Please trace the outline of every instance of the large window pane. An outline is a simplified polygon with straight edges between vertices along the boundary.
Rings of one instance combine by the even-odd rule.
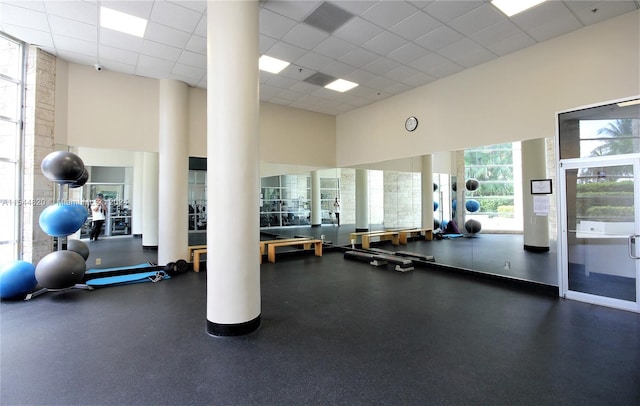
[[[617,104],[607,105],[559,114],[559,125],[561,137],[559,139],[561,159],[579,158],[618,155],[640,152],[640,108],[640,104]]]

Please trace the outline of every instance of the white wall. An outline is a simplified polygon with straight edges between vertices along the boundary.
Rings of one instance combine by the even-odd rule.
[[[159,100],[158,80],[106,71],[97,72],[92,67],[59,61],[57,74],[56,133],[56,143],[73,146],[151,152],[158,152]],[[336,131],[336,117],[267,103],[261,103],[260,114],[261,161],[323,167],[335,167]],[[207,149],[206,89],[189,88],[189,156],[205,157]]]
[[[640,11],[634,11],[528,48],[424,86],[337,117],[337,165],[343,167],[367,163],[513,141],[555,136],[555,112],[598,102],[622,98],[640,94]],[[416,131],[409,133],[404,130],[404,120],[414,114],[420,121]]]

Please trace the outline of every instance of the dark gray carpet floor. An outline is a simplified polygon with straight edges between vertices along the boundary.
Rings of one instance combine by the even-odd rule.
[[[3,300],[0,304],[0,405],[623,405],[640,405],[640,315],[561,299],[438,270],[421,269],[403,274],[343,259],[342,253],[327,253],[321,258],[310,256],[293,257],[261,266],[262,304],[262,327],[250,335],[234,338],[214,338],[206,333],[206,272],[185,274],[166,281],[106,288],[92,291],[76,290],[46,294],[26,302]]]

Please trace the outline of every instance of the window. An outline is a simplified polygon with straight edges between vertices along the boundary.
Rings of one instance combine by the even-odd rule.
[[[520,143],[504,143],[465,150],[465,180],[474,179],[478,181],[476,189],[465,191],[466,209],[466,217],[480,220],[483,229],[500,231],[515,230],[522,231],[522,226],[516,214],[517,207],[515,200],[516,182],[521,182],[521,169],[518,165],[514,165],[514,155],[519,158],[520,152]],[[479,207],[474,203],[469,202],[474,201],[479,202]]]
[[[20,219],[19,181],[21,174],[21,164],[20,160],[22,109],[23,70],[24,58],[22,44],[0,33],[0,220],[0,263],[11,261],[18,258],[18,242]]]

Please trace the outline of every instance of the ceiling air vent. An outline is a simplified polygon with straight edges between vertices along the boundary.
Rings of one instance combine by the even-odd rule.
[[[354,16],[350,13],[338,7],[324,1],[320,6],[315,9],[303,22],[328,33],[332,33]]]

